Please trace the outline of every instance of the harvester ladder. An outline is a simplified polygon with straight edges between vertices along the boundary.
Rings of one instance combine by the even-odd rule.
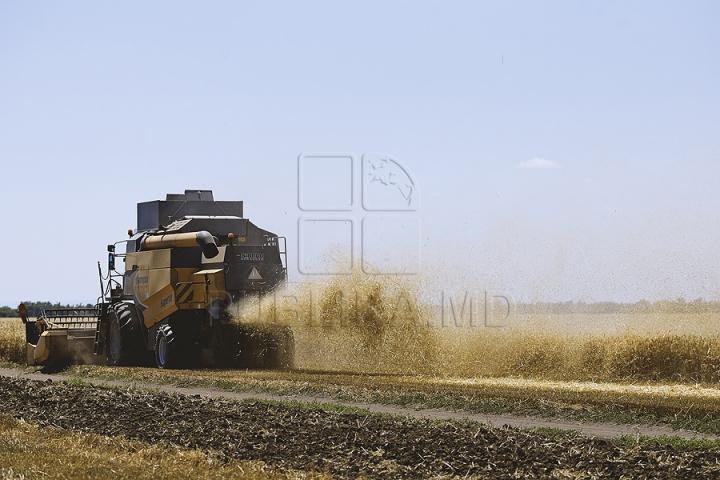
[[[104,343],[100,341],[101,335],[101,329],[103,326],[103,318],[105,318],[107,313],[108,304],[104,302],[96,305],[96,310],[98,316],[95,329],[95,335],[93,347],[93,355],[102,355],[104,347]]]
[[[103,349],[104,345],[100,342],[100,337],[101,321],[98,321],[96,327],[94,343],[93,348],[93,354],[96,355],[100,355],[103,353]]]

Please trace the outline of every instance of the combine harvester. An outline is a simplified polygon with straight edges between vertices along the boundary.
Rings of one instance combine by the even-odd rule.
[[[29,320],[25,306],[20,304],[19,313],[26,326],[27,365],[50,365],[56,363],[106,363],[110,365],[145,365],[153,362],[160,368],[215,364],[227,364],[251,368],[282,368],[292,366],[293,342],[292,330],[275,326],[241,326],[230,323],[231,315],[227,308],[248,296],[270,292],[286,279],[286,257],[285,238],[259,228],[243,216],[243,201],[215,201],[210,190],[186,190],[184,194],[168,194],[166,199],[137,204],[137,229],[128,231],[129,238],[108,246],[108,274],[104,278],[98,261],[102,294],[95,307],[45,310],[34,320]],[[116,259],[125,260],[124,273],[116,271]],[[116,245],[126,243],[125,253],[116,252]]]

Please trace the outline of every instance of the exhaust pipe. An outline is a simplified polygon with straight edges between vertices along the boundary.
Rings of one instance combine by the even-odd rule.
[[[142,242],[142,248],[149,250],[165,248],[179,248],[200,246],[206,258],[213,258],[218,255],[219,251],[214,239],[212,235],[206,231],[201,231],[197,232],[153,235],[145,237]]]

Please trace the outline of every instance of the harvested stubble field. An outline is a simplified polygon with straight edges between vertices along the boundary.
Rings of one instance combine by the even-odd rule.
[[[166,443],[152,444],[122,437],[82,433],[65,429],[29,423],[3,413],[0,416],[0,478],[13,480],[43,478],[76,479],[80,478],[175,479],[221,479],[232,478],[278,480],[297,478],[324,479],[330,476],[304,472],[282,471],[275,469],[260,461],[221,461],[199,450],[188,449]]]
[[[354,413],[339,413],[312,408],[255,402],[241,403],[143,391],[112,389],[18,379],[0,378],[0,406],[5,414],[0,420],[3,431],[0,467],[23,475],[32,471],[17,471],[11,450],[22,450],[22,442],[17,440],[17,431],[27,431],[28,427],[13,422],[8,416],[40,426],[39,439],[47,429],[50,437],[62,436],[55,428],[119,439],[119,444],[104,440],[106,447],[111,449],[121,445],[138,450],[162,472],[163,463],[148,450],[148,444],[178,453],[181,447],[198,464],[209,463],[219,471],[226,465],[237,473],[245,460],[251,478],[258,475],[260,460],[276,477],[278,468],[300,476],[302,471],[346,477],[411,478],[437,476],[472,478],[532,478],[545,477],[568,478],[716,478],[720,473],[720,451],[680,448],[648,443],[617,443],[581,437],[573,433],[524,431],[510,428],[497,429],[478,424],[440,422]],[[86,476],[101,477],[96,470],[88,470]],[[204,453],[205,459],[197,457],[197,452]]]

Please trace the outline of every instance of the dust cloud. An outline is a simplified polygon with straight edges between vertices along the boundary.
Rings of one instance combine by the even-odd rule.
[[[494,310],[506,309],[512,314],[497,326],[487,322],[486,298],[478,288],[472,298],[464,294],[428,294],[434,279],[421,276],[392,276],[370,275],[356,269],[351,275],[319,277],[278,290],[272,294],[247,300],[235,310],[235,323],[290,326],[294,337],[294,367],[303,370],[374,374],[430,375],[453,377],[501,376],[564,380],[627,381],[665,381],[695,383],[720,381],[720,310],[717,303],[695,303],[695,307],[668,301],[636,306],[621,306],[610,312],[593,311],[594,305],[572,304],[576,311],[553,304],[495,305]]]

